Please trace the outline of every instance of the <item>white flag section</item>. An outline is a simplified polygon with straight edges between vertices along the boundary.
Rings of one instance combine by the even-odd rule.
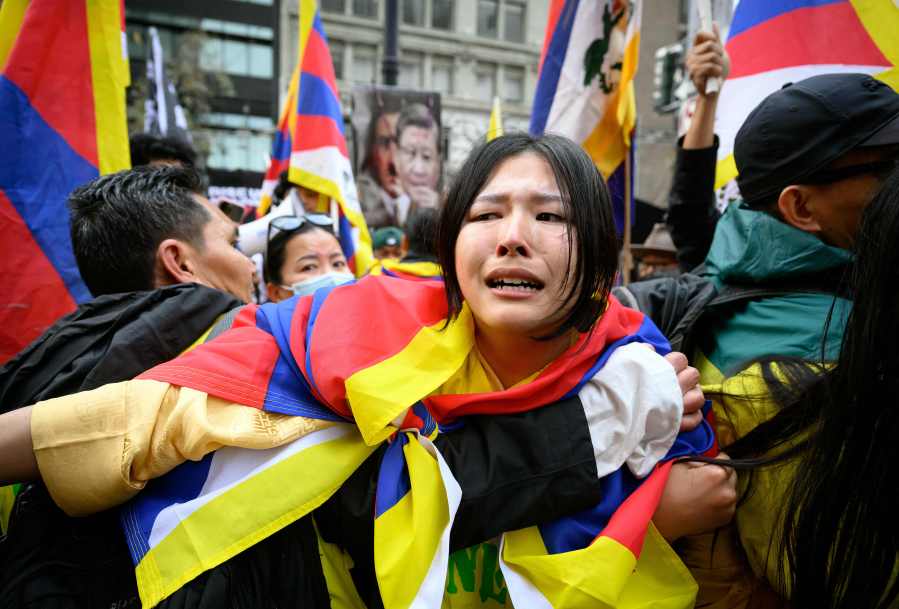
[[[737,176],[733,152],[735,136],[750,112],[767,96],[787,84],[820,74],[835,73],[866,73],[881,79],[896,88],[899,82],[895,67],[899,59],[899,47],[896,43],[896,33],[899,29],[899,11],[888,2],[838,0],[826,2],[819,0],[740,0],[729,29],[726,48],[731,60],[731,73],[723,87],[717,111],[715,128],[720,144],[715,186],[720,189]]]

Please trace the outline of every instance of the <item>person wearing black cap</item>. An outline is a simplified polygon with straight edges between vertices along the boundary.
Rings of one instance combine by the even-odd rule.
[[[731,290],[753,290],[755,295],[708,308],[696,328],[696,362],[706,394],[712,396],[722,447],[747,434],[777,409],[761,407],[757,368],[744,369],[750,363],[766,357],[827,364],[837,359],[851,302],[841,294],[840,281],[847,273],[862,212],[899,160],[899,96],[887,85],[865,74],[827,74],[805,79],[769,95],[748,117],[736,136],[734,151],[743,201],[731,204],[718,222],[704,272],[721,294]],[[771,520],[781,507],[766,504],[764,488],[737,507],[737,536],[723,535],[710,562],[709,547],[688,550],[702,567],[693,571],[700,584],[700,601],[711,586],[726,591],[725,600],[702,606],[747,607],[766,585],[761,578],[777,587],[779,564],[772,559]],[[789,597],[789,589],[777,588],[777,594]],[[740,483],[745,491],[748,477],[741,476]],[[747,560],[751,571],[739,572]]]

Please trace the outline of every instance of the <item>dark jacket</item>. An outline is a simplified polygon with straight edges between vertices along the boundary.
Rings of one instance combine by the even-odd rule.
[[[594,452],[582,404],[577,397],[535,411],[507,416],[469,417],[458,430],[437,436],[435,442],[461,486],[464,497],[456,515],[451,541],[455,549],[489,540],[501,532],[548,521],[594,506],[601,499]],[[195,307],[174,299],[200,295],[206,288],[178,286],[137,295],[119,295],[93,301],[49,330],[45,336],[0,371],[0,390],[17,395],[14,407],[132,377],[184,350],[208,329],[219,314],[237,304],[232,300]],[[115,510],[83,519],[68,518],[53,504],[43,487],[36,484],[20,496],[8,536],[0,545],[0,607],[139,607],[133,567]],[[158,606],[168,609],[316,607],[329,605],[313,520],[307,516],[215,568],[200,575]],[[358,564],[352,573],[361,594],[371,606],[381,606],[371,560],[373,540],[372,514],[376,477],[383,447],[314,515],[322,537],[345,548]],[[69,367],[54,354],[65,353],[71,360]],[[33,389],[16,392],[13,382]],[[157,360],[142,366],[142,355]],[[58,382],[44,376],[59,375]]]
[[[683,138],[679,139],[676,150],[675,170],[669,195],[668,210],[666,220],[673,241],[677,249],[677,260],[682,271],[689,271],[702,264],[711,247],[716,225],[720,216],[715,205],[714,183],[717,160],[718,139],[716,135],[714,145],[707,148],[687,150],[683,148]]]
[[[154,290],[102,296],[79,306],[77,310],[54,324],[43,335],[0,369],[0,403],[4,412],[44,400],[132,378],[158,364],[176,357],[212,326],[221,314],[239,305],[239,301],[219,291],[195,284],[182,284]],[[54,504],[41,483],[27,486],[18,496],[11,515],[8,534],[0,542],[0,607],[74,608],[79,607],[139,607],[133,569],[116,509],[85,518],[69,518]]]

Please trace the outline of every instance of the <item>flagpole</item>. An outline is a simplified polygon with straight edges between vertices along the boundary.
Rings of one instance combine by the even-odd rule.
[[[632,220],[631,216],[632,204],[632,198],[631,175],[632,171],[631,162],[631,147],[628,147],[625,157],[624,168],[624,218],[623,241],[622,272],[623,276],[623,284],[626,285],[630,283],[630,277],[633,264],[631,250],[631,228]]]

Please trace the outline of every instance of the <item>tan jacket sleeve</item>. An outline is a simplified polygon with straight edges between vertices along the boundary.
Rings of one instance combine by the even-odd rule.
[[[198,391],[149,380],[133,380],[39,403],[33,409],[31,422],[33,447],[42,478],[55,502],[67,513],[74,516],[90,514],[123,503],[142,489],[148,480],[163,475],[187,459],[196,460],[225,445],[256,449],[266,449],[284,444],[330,424],[324,421],[264,412],[255,408],[227,402]]]

